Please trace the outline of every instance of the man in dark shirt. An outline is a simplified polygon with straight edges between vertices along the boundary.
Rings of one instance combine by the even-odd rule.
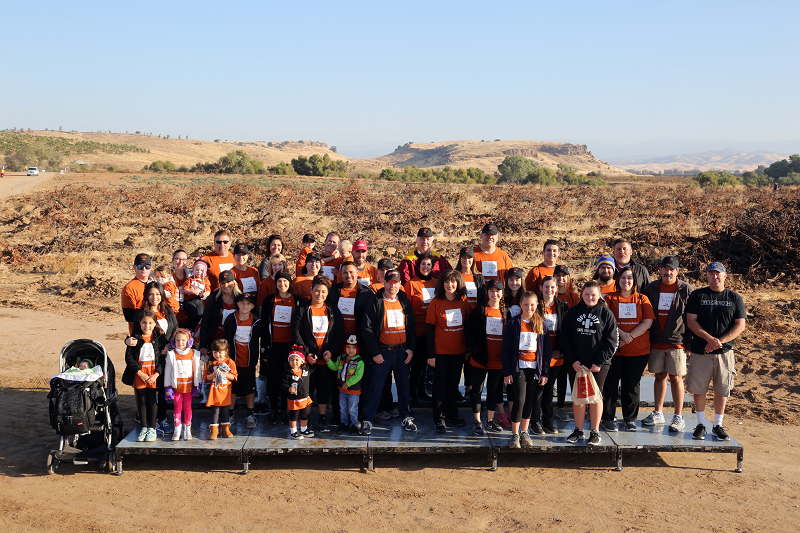
[[[722,263],[713,262],[707,266],[707,279],[710,287],[696,290],[689,296],[686,308],[688,326],[694,334],[691,344],[691,357],[686,382],[686,390],[693,395],[698,422],[693,434],[693,439],[704,440],[706,435],[705,420],[706,393],[710,382],[714,381],[714,404],[715,418],[712,433],[717,440],[730,440],[722,424],[725,406],[733,386],[735,371],[733,349],[735,338],[745,331],[746,323],[746,311],[742,297],[736,292],[725,288],[726,268]]]

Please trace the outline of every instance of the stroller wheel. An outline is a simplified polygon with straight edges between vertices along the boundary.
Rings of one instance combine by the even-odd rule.
[[[57,471],[60,463],[55,457],[55,451],[51,451],[48,455],[46,464],[47,468],[49,474],[55,474]]]

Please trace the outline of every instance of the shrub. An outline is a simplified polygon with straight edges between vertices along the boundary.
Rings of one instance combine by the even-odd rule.
[[[708,170],[697,174],[692,178],[700,184],[700,186],[705,187],[732,186],[740,184],[742,182],[737,177],[727,172],[723,171]]]
[[[173,162],[167,161],[155,161],[150,164],[151,165],[143,167],[143,171],[160,172],[174,172],[176,168]]]
[[[267,168],[267,172],[277,175],[297,175],[295,169],[289,164],[282,162],[277,165],[272,166]]]

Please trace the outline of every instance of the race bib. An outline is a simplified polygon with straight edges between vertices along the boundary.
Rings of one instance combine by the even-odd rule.
[[[155,354],[151,343],[146,343],[141,347],[139,357],[139,363],[147,362],[151,362],[155,361]]]
[[[404,319],[404,312],[400,309],[391,309],[387,310],[386,309],[387,325],[390,328],[404,328],[405,324]]]
[[[471,299],[476,299],[477,297],[477,287],[475,283],[476,282],[465,282],[465,286],[467,290],[467,297]]]
[[[293,307],[280,305],[274,305],[273,321],[276,323],[288,324],[291,322],[292,308]]]
[[[340,297],[338,303],[338,308],[343,315],[354,316],[354,310],[355,298]]]
[[[191,287],[196,290],[205,291],[205,284],[206,283],[195,280],[191,282]]]
[[[234,267],[234,263],[221,263],[220,265],[219,263],[220,273],[226,271],[230,270]]]
[[[669,310],[671,307],[675,297],[675,293],[665,293],[661,292],[659,297],[658,310]]]
[[[335,275],[335,267],[329,266],[322,266],[321,269],[320,273],[325,276],[329,278],[330,280],[334,281]]]
[[[636,304],[634,303],[619,303],[619,319],[636,319],[637,315]]]
[[[249,344],[251,339],[252,333],[252,326],[238,326],[236,332],[234,339],[236,343],[243,344]]]
[[[515,317],[521,314],[521,307],[517,305],[512,305],[509,309],[509,310],[511,317]]]
[[[223,325],[228,316],[236,311],[237,310],[223,310],[222,313],[222,323]]]
[[[498,336],[502,336],[503,332],[503,323],[501,318],[493,317],[486,317],[486,331],[487,335]]]
[[[258,288],[255,278],[251,277],[243,278],[240,280],[242,284],[242,292],[247,293],[252,293],[257,292]]]
[[[175,373],[178,378],[191,378],[193,374],[193,360],[177,360],[175,363]]]
[[[167,300],[172,299],[172,295],[170,291],[165,290],[164,292]]]
[[[463,324],[462,313],[460,309],[454,309],[445,311],[446,323],[447,327],[462,326]]]
[[[556,331],[557,327],[557,320],[558,322],[557,314],[545,314],[544,317],[545,324],[548,331],[552,332]]]
[[[489,278],[493,278],[497,277],[497,271],[498,273],[497,265],[497,261],[482,261],[482,273],[484,277]]]
[[[328,316],[312,316],[312,330],[314,334],[321,333],[327,333],[328,329]]]
[[[527,352],[536,351],[537,345],[537,334],[530,332],[521,332],[519,340],[519,350]]]
[[[422,288],[423,303],[429,303],[432,299],[434,297],[435,289],[436,288]]]
[[[364,286],[369,287],[371,284],[371,279],[369,278],[358,278],[357,282]]]
[[[157,322],[161,329],[166,333],[168,329],[168,321],[165,319],[158,319]]]

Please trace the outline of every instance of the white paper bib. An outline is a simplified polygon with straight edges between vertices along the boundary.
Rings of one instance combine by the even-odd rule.
[[[340,297],[338,301],[338,308],[343,315],[354,316],[354,310],[355,298],[344,297]]]
[[[675,297],[675,293],[669,292],[671,293],[666,293],[662,292],[659,297],[658,310],[669,310],[671,307]]]
[[[503,323],[501,318],[493,317],[486,317],[486,331],[487,335],[498,336],[502,336],[503,330]]]
[[[391,309],[387,310],[386,309],[387,325],[390,328],[404,328],[405,325],[404,320],[404,312],[400,309]]]
[[[619,303],[619,319],[636,319],[637,315],[637,307],[635,303]]]
[[[273,318],[273,322],[276,323],[288,324],[291,322],[292,308],[293,307],[280,305],[275,305],[274,308]]]
[[[445,311],[446,320],[446,324],[448,327],[463,326],[463,319],[461,309],[454,309]]]
[[[482,273],[485,278],[493,278],[497,277],[497,271],[498,273],[497,265],[497,261],[482,261]]]
[[[251,277],[243,278],[240,280],[242,284],[242,292],[246,293],[250,293],[257,292],[258,289],[255,278]]]

